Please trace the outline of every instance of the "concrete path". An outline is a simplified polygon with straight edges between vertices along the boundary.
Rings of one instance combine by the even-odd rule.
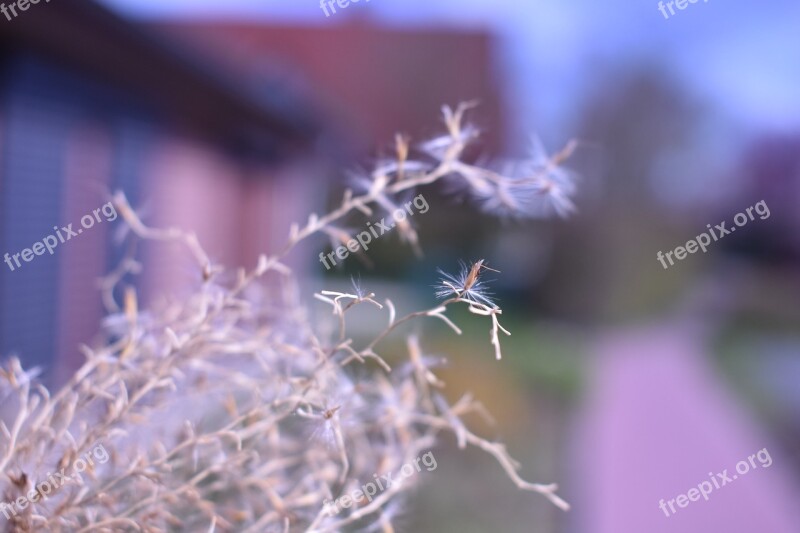
[[[595,348],[595,367],[574,442],[573,484],[580,492],[573,496],[574,512],[570,531],[587,533],[800,533],[800,495],[787,456],[734,397],[703,355],[701,339],[678,326],[615,333],[601,340]],[[709,493],[709,500],[687,501],[682,509],[676,500],[668,518],[659,507],[659,501],[675,499],[701,483],[715,478],[721,486],[723,480],[715,474],[726,470],[731,481]],[[746,474],[737,474],[737,463],[765,448],[772,460],[770,467],[765,453],[756,458]]]

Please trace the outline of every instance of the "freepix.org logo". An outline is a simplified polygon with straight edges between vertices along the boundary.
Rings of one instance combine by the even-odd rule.
[[[693,4],[698,2],[700,0],[671,0],[666,2],[666,4],[663,0],[658,2],[658,10],[661,12],[665,19],[668,19],[676,14],[675,10],[673,8],[673,4],[677,9],[682,10],[686,9],[690,3]],[[703,3],[707,3],[709,0],[703,0]],[[667,10],[669,10],[669,15],[667,14]]]
[[[774,463],[766,447],[751,455],[745,460],[739,461],[735,466],[736,474],[729,474],[727,468],[716,475],[709,471],[709,480],[700,482],[696,488],[689,489],[686,494],[680,494],[674,498],[667,501],[663,499],[659,501],[659,507],[669,519],[682,508],[686,508],[691,502],[699,501],[701,497],[708,502],[711,493],[716,489],[718,490],[730,483],[758,468],[768,468]],[[679,509],[674,508],[676,503]],[[759,465],[755,463],[757,458]]]
[[[336,14],[336,6],[342,9],[346,8],[352,3],[359,3],[360,0],[320,0],[320,6],[324,13],[327,18],[332,14]],[[371,0],[364,0],[365,3],[367,3]]]
[[[99,444],[73,462],[70,476],[66,474],[66,468],[62,468],[59,472],[53,473],[48,472],[44,481],[38,482],[24,495],[10,502],[0,502],[0,510],[7,519],[11,519],[11,515],[16,516],[19,511],[23,511],[32,503],[48,499],[50,494],[67,484],[74,483],[83,484],[83,480],[80,474],[95,465],[95,461],[101,465],[109,461],[109,455],[103,445]]]
[[[736,231],[736,228],[744,226],[750,221],[756,220],[753,214],[754,210],[761,220],[769,218],[771,214],[769,208],[764,199],[753,206],[748,207],[745,211],[737,214],[734,218],[734,226],[726,228],[726,222],[723,221],[712,228],[711,224],[707,224],[708,233],[704,232],[687,242],[685,246],[679,246],[665,253],[661,251],[657,251],[657,259],[662,265],[664,269],[668,268],[666,260],[669,260],[669,267],[675,264],[672,257],[674,255],[676,260],[682,260],[686,258],[688,254],[692,254],[700,250],[705,254],[710,244]]]
[[[17,0],[17,2],[11,2],[9,6],[4,3],[0,4],[0,12],[5,15],[8,21],[12,21],[12,15],[15,19],[18,15],[17,10],[19,8],[20,12],[29,10],[31,4],[38,4],[41,0]],[[45,0],[45,3],[49,3],[51,0]]]
[[[55,234],[46,236],[42,241],[38,241],[29,248],[13,254],[5,253],[4,257],[4,261],[10,270],[13,271],[23,266],[19,259],[26,263],[33,260],[35,256],[43,255],[46,250],[52,256],[56,247],[83,233],[83,230],[92,228],[95,224],[103,221],[100,216],[101,212],[105,219],[110,222],[115,220],[118,216],[116,211],[112,202],[108,202],[100,208],[95,209],[92,214],[83,215],[80,222],[82,227],[74,231],[72,223],[59,229],[58,226],[54,226]]]
[[[356,253],[361,250],[368,251],[370,242],[393,230],[398,224],[405,223],[407,216],[413,216],[412,204],[421,215],[427,213],[429,209],[429,204],[422,194],[418,194],[412,201],[405,202],[404,208],[398,208],[391,213],[391,221],[387,222],[385,217],[378,222],[367,222],[367,230],[361,232],[353,239],[347,239],[348,235],[339,240],[343,243],[326,256],[323,251],[319,255],[319,261],[329,270],[337,264],[333,254],[341,260],[346,259],[350,253]],[[331,265],[327,264],[330,259]]]
[[[373,474],[374,482],[365,483],[360,489],[355,490],[332,501],[324,499],[325,511],[329,516],[334,516],[341,512],[341,508],[348,508],[363,501],[372,502],[373,498],[380,492],[391,488],[395,485],[401,485],[405,479],[410,477],[422,470],[420,462],[425,466],[426,471],[430,472],[436,469],[438,465],[435,456],[430,451],[403,465],[394,476],[391,471],[381,475]]]

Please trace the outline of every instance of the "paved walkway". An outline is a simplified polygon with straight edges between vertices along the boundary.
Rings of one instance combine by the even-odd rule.
[[[595,371],[585,403],[586,410],[578,426],[574,448],[573,485],[581,491],[572,498],[575,509],[571,531],[591,533],[800,533],[800,497],[787,460],[777,445],[727,389],[703,355],[700,339],[679,327],[619,332],[602,339],[595,348]],[[765,469],[756,457],[756,468],[711,493],[708,501],[698,499],[668,518],[658,506],[661,499],[673,499],[727,468],[732,479],[738,462],[766,447],[774,463]]]

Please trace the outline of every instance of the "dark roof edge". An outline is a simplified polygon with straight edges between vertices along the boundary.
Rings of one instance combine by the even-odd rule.
[[[0,20],[4,27],[0,40],[6,50],[17,48],[29,49],[116,85],[155,104],[158,111],[181,126],[190,128],[203,136],[211,136],[237,147],[258,153],[269,147],[280,156],[308,150],[322,129],[308,103],[287,101],[284,95],[278,95],[272,105],[267,98],[254,98],[211,67],[203,65],[193,56],[161,38],[145,25],[132,23],[93,1],[63,2],[34,5],[11,21]]]

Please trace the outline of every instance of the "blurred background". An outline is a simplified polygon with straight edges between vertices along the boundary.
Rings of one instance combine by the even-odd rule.
[[[497,418],[481,431],[505,440],[527,479],[558,482],[574,510],[564,514],[536,495],[518,491],[489,456],[447,444],[436,452],[438,466],[408,503],[403,530],[429,532],[800,532],[800,177],[800,6],[795,2],[697,2],[665,19],[654,1],[476,1],[366,0],[326,14],[315,1],[199,0],[62,0],[31,5],[10,20],[0,14],[0,253],[16,253],[105,203],[110,191],[121,189],[149,224],[193,229],[215,260],[229,266],[252,266],[262,251],[273,251],[283,243],[290,223],[334,205],[350,172],[389,154],[396,131],[418,142],[440,133],[439,106],[478,98],[472,120],[484,129],[478,156],[524,156],[535,133],[553,153],[574,137],[580,146],[567,166],[579,176],[578,214],[566,220],[524,223],[485,219],[435,189],[424,191],[431,210],[413,217],[425,254],[420,260],[389,234],[367,252],[371,267],[352,259],[330,273],[317,260],[331,245],[320,238],[296,251],[291,263],[312,288],[346,287],[352,277],[406,311],[432,306],[437,267],[453,271],[459,259],[488,259],[510,332],[501,363],[494,361],[484,322],[466,314],[454,316],[466,333],[457,338],[439,324],[425,325],[427,349],[450,358],[444,377],[453,398],[471,390]],[[82,361],[78,346],[95,339],[104,313],[97,281],[125,256],[118,224],[104,223],[14,271],[0,264],[0,357],[18,355],[27,367],[39,367],[50,384],[63,381]],[[145,272],[134,280],[146,305],[181,293],[198,282],[182,250],[149,245],[139,251]],[[774,461],[667,518],[657,506],[765,447]],[[763,200],[771,213],[665,270],[655,254],[668,251]]]

